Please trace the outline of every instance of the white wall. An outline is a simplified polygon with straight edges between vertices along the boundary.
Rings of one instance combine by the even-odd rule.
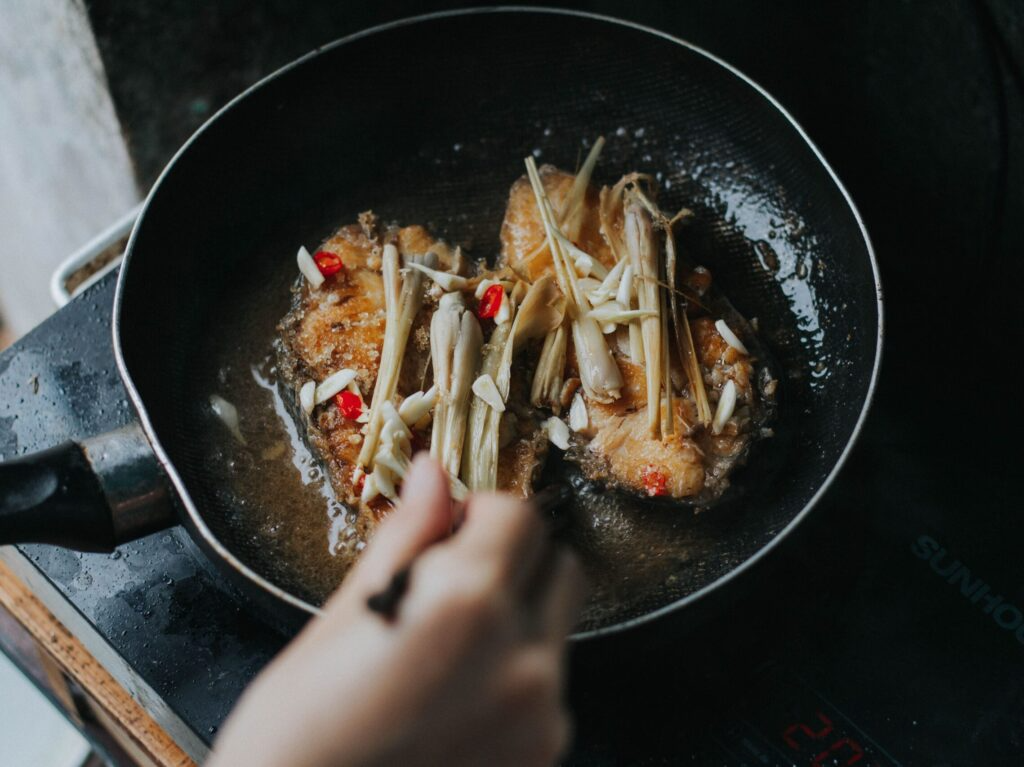
[[[90,750],[87,742],[4,655],[0,654],[0,715],[0,763],[14,767],[75,767],[83,762]]]
[[[0,0],[0,313],[14,335],[21,335],[54,311],[48,292],[49,275],[64,257],[132,206],[138,198],[129,158],[107,89],[105,75],[81,0]]]

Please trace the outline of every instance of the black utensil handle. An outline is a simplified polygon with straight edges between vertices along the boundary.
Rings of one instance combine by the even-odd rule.
[[[74,442],[67,442],[47,450],[0,464],[0,544],[19,543],[48,543],[94,551],[111,550],[114,545],[113,524],[102,489],[80,445]]]
[[[175,519],[167,486],[154,454],[138,425],[134,424],[78,443],[70,441],[49,449],[0,464],[0,544],[25,543],[47,543],[84,551],[111,551],[116,545],[171,525]]]

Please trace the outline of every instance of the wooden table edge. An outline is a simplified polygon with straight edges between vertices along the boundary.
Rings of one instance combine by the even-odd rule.
[[[38,644],[62,670],[93,698],[103,712],[119,724],[137,748],[160,767],[193,767],[196,763],[82,643],[50,610],[9,565],[10,557],[6,551],[0,557],[0,604],[25,628]]]

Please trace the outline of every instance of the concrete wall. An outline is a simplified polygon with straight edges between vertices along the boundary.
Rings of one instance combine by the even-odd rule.
[[[139,198],[131,164],[106,84],[106,78],[84,7],[80,0],[4,0],[0,16],[0,314],[14,336],[24,333],[54,310],[47,290],[50,273],[65,256],[128,209]]]

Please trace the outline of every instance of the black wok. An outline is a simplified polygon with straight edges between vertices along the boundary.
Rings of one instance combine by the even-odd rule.
[[[138,414],[137,426],[0,465],[0,542],[46,542],[98,551],[180,521],[231,582],[275,617],[295,624],[317,608],[282,582],[270,582],[260,548],[228,522],[233,512],[201,447],[211,421],[189,384],[200,339],[217,332],[214,309],[230,305],[240,274],[258,257],[293,264],[294,243],[310,243],[371,206],[386,219],[423,224],[481,257],[494,253],[507,190],[529,152],[571,168],[585,143],[604,133],[608,141],[596,179],[603,183],[632,168],[658,173],[664,208],[690,207],[698,214],[679,242],[692,261],[707,264],[740,313],[755,318],[782,382],[777,438],[761,444],[737,478],[738,493],[722,507],[694,515],[693,509],[659,510],[608,526],[610,536],[655,530],[678,545],[652,548],[641,569],[657,578],[631,578],[631,562],[621,563],[621,608],[590,614],[576,636],[595,636],[642,622],[720,592],[808,515],[841,467],[862,425],[875,384],[881,348],[881,296],[875,260],[861,220],[840,182],[803,132],[768,94],[723,62],[672,37],[613,19],[557,11],[497,9],[437,14],[378,27],[317,50],[251,88],[218,113],[174,157],[150,193],[127,248],[114,307],[114,345],[121,375]],[[590,518],[582,535],[593,539],[603,520]]]

